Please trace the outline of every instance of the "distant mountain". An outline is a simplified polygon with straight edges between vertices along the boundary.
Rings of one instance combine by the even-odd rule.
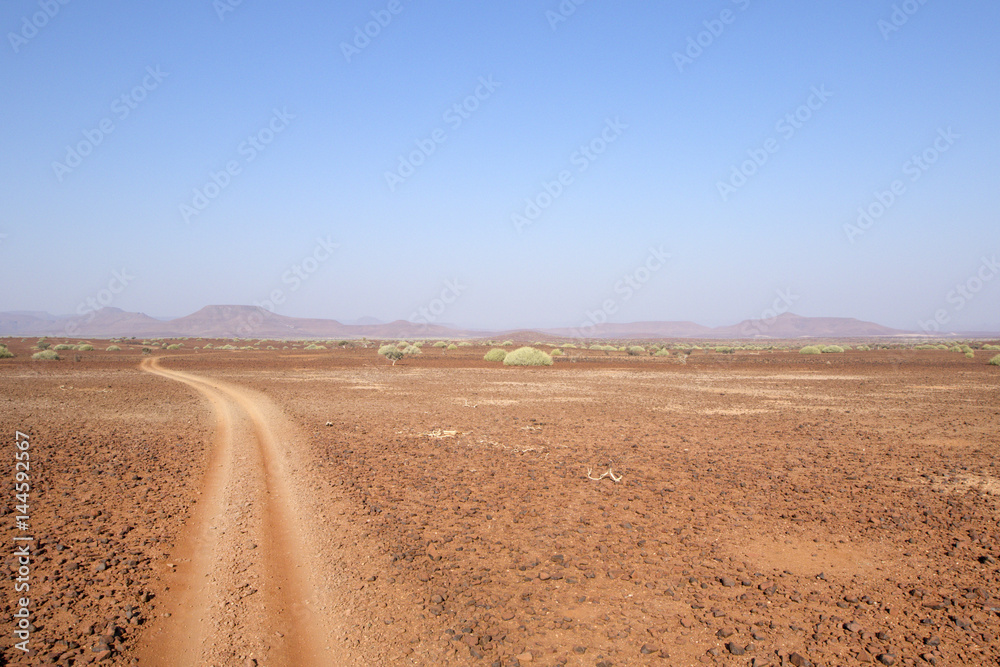
[[[58,336],[70,338],[157,337],[248,338],[288,339],[297,338],[354,338],[391,339],[414,338],[509,338],[515,340],[554,340],[575,338],[640,339],[690,338],[715,339],[863,338],[890,336],[925,336],[851,318],[805,317],[788,313],[766,320],[746,320],[735,325],[711,328],[691,322],[641,322],[625,324],[611,323],[579,328],[548,328],[501,331],[476,331],[432,324],[421,324],[402,320],[386,323],[370,318],[362,318],[361,323],[347,324],[335,320],[286,317],[256,306],[212,305],[186,316],[164,321],[158,320],[141,313],[133,313],[109,307],[76,316],[53,316],[46,313],[22,311],[0,313],[0,336]],[[949,335],[972,337],[967,332]]]
[[[783,339],[805,337],[830,338],[853,338],[903,335],[907,332],[851,318],[805,317],[789,313],[785,313],[770,319],[745,320],[737,325],[713,328],[710,337],[739,339],[758,338],[779,338]]]

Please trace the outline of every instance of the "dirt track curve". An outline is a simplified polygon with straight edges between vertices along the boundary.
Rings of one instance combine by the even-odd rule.
[[[317,551],[309,545],[309,522],[299,509],[306,506],[297,494],[299,487],[289,475],[288,457],[294,455],[294,431],[277,408],[261,394],[217,380],[165,368],[153,357],[140,364],[143,371],[186,384],[209,400],[216,417],[216,438],[206,474],[190,519],[172,560],[164,565],[170,586],[165,603],[139,650],[140,665],[244,665],[251,658],[268,665],[330,665],[345,659],[331,651],[331,624],[324,614],[329,607],[322,598],[322,565],[316,562]]]

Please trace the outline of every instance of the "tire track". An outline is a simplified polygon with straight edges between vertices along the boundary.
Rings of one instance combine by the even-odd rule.
[[[172,584],[158,619],[145,634],[139,653],[141,665],[242,665],[251,657],[266,665],[330,665],[344,660],[329,653],[331,624],[320,612],[318,581],[309,559],[308,540],[297,509],[296,486],[290,478],[278,434],[285,436],[289,428],[280,412],[263,396],[228,383],[162,367],[156,357],[142,361],[141,370],[187,385],[208,399],[216,416],[216,436],[200,495],[174,556],[176,572],[163,574]]]

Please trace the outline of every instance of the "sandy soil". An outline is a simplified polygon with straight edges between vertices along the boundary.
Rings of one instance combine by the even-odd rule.
[[[1,656],[11,664],[270,665],[614,665],[997,664],[1000,659],[1000,473],[996,432],[1000,410],[1000,374],[981,351],[975,360],[944,352],[878,351],[804,357],[795,353],[693,354],[688,363],[575,351],[551,368],[510,368],[482,361],[482,346],[443,353],[435,348],[391,366],[369,350],[265,351],[89,352],[80,361],[32,362],[25,344],[14,343],[15,359],[0,360],[0,423],[9,440],[6,473],[13,489],[15,430],[31,436],[32,654],[24,657],[8,640]],[[3,629],[12,638],[16,558],[11,545],[3,555],[12,579],[4,602]],[[13,501],[3,507],[8,546],[15,535]]]

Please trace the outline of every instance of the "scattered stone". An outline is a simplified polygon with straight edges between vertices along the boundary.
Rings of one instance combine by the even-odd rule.
[[[882,653],[877,656],[877,660],[882,664],[888,666],[894,665],[896,662],[896,656],[888,653]]]
[[[745,654],[746,650],[741,646],[735,642],[730,642],[726,643],[726,648],[732,655],[741,656]]]
[[[789,657],[789,662],[796,667],[812,667],[812,663],[802,655],[796,652],[792,652]]]

